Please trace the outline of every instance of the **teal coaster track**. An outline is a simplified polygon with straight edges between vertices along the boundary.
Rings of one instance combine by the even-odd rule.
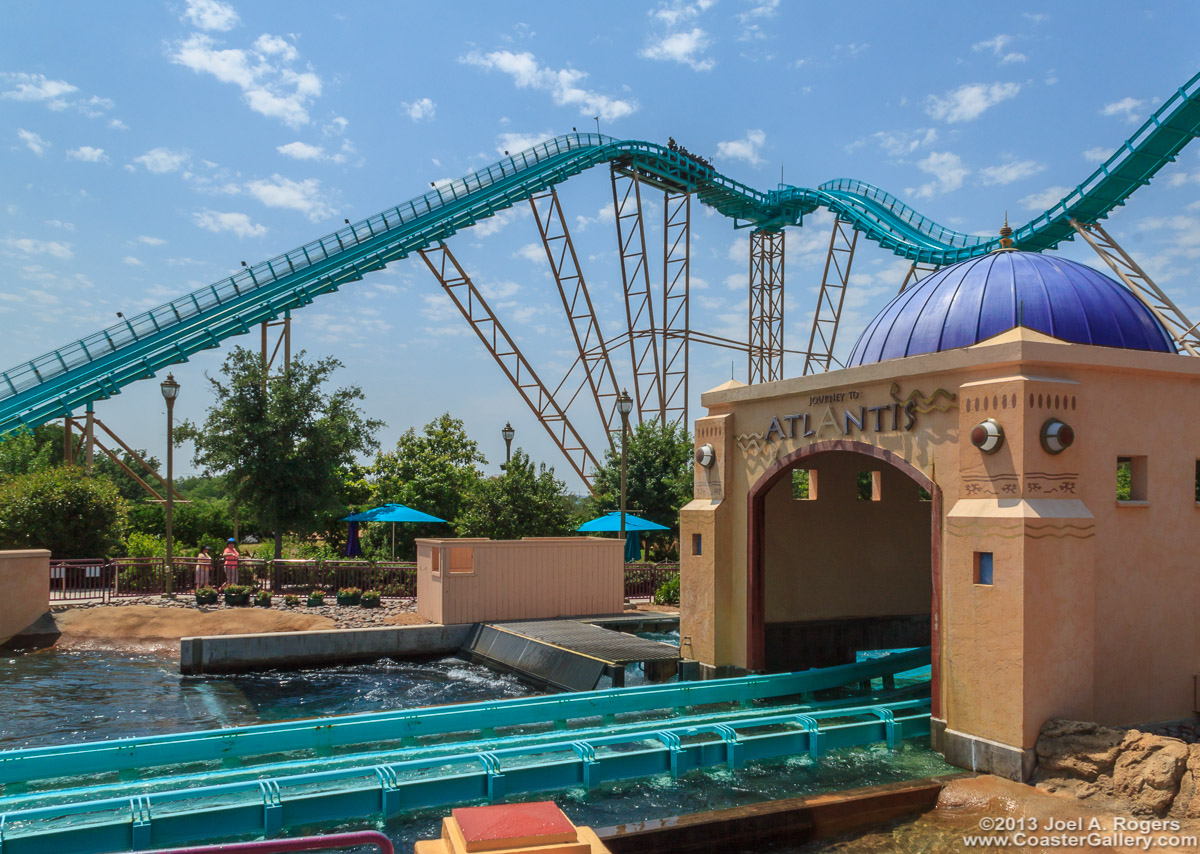
[[[123,387],[222,342],[386,266],[597,165],[609,162],[674,191],[687,191],[741,227],[773,230],[802,225],[804,215],[823,207],[851,223],[857,231],[896,255],[926,264],[945,265],[994,250],[1000,241],[957,232],[930,220],[890,194],[858,180],[831,180],[815,189],[782,185],[773,191],[761,191],[724,176],[707,163],[678,149],[647,142],[576,133],[554,138],[301,247],[255,265],[173,301],[0,373],[0,436],[24,426],[33,427],[120,392]],[[1107,161],[1060,202],[1014,232],[1017,247],[1031,251],[1050,249],[1075,235],[1070,222],[1097,223],[1146,183],[1200,132],[1200,77],[1199,73],[1178,90]]]

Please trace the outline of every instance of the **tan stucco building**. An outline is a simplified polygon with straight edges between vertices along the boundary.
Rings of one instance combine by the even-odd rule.
[[[852,661],[856,650],[932,645],[933,743],[957,764],[1019,777],[1028,773],[1039,728],[1051,716],[1129,725],[1192,715],[1200,651],[1200,361],[1177,354],[1165,330],[1139,302],[1126,316],[1125,289],[1093,270],[1085,282],[1071,263],[1022,252],[944,268],[892,302],[860,338],[847,369],[750,387],[731,381],[702,396],[709,415],[696,421],[696,497],[681,512],[681,652],[713,668],[780,671]],[[1043,290],[1046,312],[1031,304],[1030,281]],[[975,326],[956,331],[956,310]],[[1128,475],[1128,487],[1118,494],[1118,469]]]

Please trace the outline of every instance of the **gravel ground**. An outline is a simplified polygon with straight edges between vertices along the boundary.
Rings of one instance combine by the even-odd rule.
[[[423,622],[415,615],[416,605],[415,600],[383,599],[379,608],[364,608],[357,606],[338,606],[334,597],[330,594],[326,601],[330,603],[319,607],[307,607],[302,597],[300,604],[293,608],[285,607],[282,595],[273,597],[271,609],[302,614],[310,614],[329,618],[336,622],[337,628],[364,628],[376,626],[395,625],[400,622]],[[222,600],[217,605],[197,606],[193,594],[182,594],[172,600],[162,596],[123,597],[115,598],[106,603],[99,600],[83,602],[53,603],[50,610],[54,613],[75,609],[120,606],[147,605],[168,608],[184,608],[203,612],[226,611],[240,611],[249,608],[264,610],[254,605],[236,607],[226,606]]]

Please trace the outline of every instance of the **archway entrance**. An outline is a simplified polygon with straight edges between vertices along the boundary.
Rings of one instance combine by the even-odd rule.
[[[938,655],[941,494],[936,484],[904,459],[888,451],[863,443],[839,440],[815,443],[778,460],[752,487],[749,494],[748,655],[750,669],[776,672],[853,662],[856,651],[931,644],[933,651],[933,712],[938,716]]]

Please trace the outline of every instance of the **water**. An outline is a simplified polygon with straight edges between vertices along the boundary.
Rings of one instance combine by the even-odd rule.
[[[385,661],[341,667],[218,677],[182,677],[173,659],[151,653],[55,649],[12,654],[0,658],[0,749],[243,725],[294,718],[381,711],[436,704],[527,696],[537,693],[512,678],[453,658],[418,663]],[[722,769],[695,771],[676,781],[666,777],[606,784],[592,794],[579,790],[528,795],[527,800],[555,800],[576,823],[599,827],[666,818],[677,815],[940,774],[953,770],[920,739],[890,754],[882,746],[851,749],[828,754],[818,766],[805,757],[751,764],[735,773]],[[370,818],[338,825],[340,830],[382,827],[400,851],[410,851],[416,839],[438,837],[445,807],[410,814],[382,825]],[[317,828],[292,828],[288,835],[333,831],[328,825]],[[653,637],[669,642],[677,637],[671,633]],[[631,672],[629,683],[641,681]]]

